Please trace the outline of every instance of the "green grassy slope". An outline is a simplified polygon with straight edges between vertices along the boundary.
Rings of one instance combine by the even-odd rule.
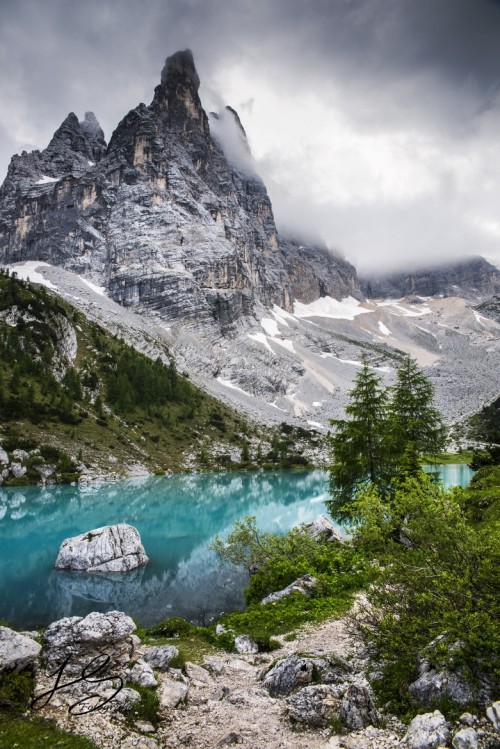
[[[163,361],[153,361],[89,321],[68,303],[53,295],[43,287],[24,282],[3,272],[0,276],[0,444],[13,461],[13,450],[40,451],[26,458],[27,473],[22,478],[6,477],[4,483],[31,483],[41,480],[35,467],[44,461],[54,466],[56,480],[69,481],[78,478],[81,462],[94,471],[125,473],[130,465],[139,464],[154,472],[220,468],[268,464],[281,465],[295,462],[282,452],[291,444],[289,434],[261,429],[192,384],[188,378],[178,373],[167,349]],[[310,442],[308,433],[301,436]]]

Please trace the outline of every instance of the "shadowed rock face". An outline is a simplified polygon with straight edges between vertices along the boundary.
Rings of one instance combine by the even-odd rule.
[[[494,295],[500,291],[500,271],[482,257],[471,257],[435,267],[361,279],[362,289],[368,298],[404,297],[409,295],[432,296],[440,295],[469,297],[474,298]]]
[[[0,261],[44,260],[85,275],[107,288],[111,296],[122,304],[158,311],[166,319],[232,336],[246,316],[253,315],[258,303],[290,309],[294,298],[307,303],[327,294],[337,299],[350,295],[362,298],[354,267],[323,249],[279,239],[267,190],[258,176],[230,163],[212,133],[198,94],[199,80],[190,51],[184,51],[167,58],[150,107],[141,104],[123,117],[106,148],[102,131],[92,113],[87,113],[81,123],[72,112],[56,132],[46,151],[14,156],[0,193]],[[232,117],[249,156],[244,130],[234,110],[227,110],[225,116]]]

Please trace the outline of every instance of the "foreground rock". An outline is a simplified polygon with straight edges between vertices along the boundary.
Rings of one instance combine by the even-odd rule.
[[[310,684],[313,678],[313,663],[308,659],[302,658],[294,654],[277,662],[269,671],[265,676],[263,680],[263,686],[267,689],[271,696],[287,695],[294,691],[300,687]]]
[[[155,646],[147,649],[143,657],[143,660],[152,667],[164,671],[168,669],[172,661],[179,657],[179,650],[174,646]]]
[[[0,674],[16,671],[20,671],[34,665],[41,651],[41,645],[29,637],[18,633],[6,627],[0,626]]]
[[[340,706],[340,702],[337,689],[333,686],[320,684],[321,685],[312,685],[302,688],[300,691],[286,699],[286,703],[288,710],[288,715],[291,720],[301,724],[315,728],[326,727],[334,716],[339,714]]]
[[[491,686],[487,679],[478,674],[475,684],[465,677],[459,669],[455,670],[447,669],[439,671],[423,664],[419,678],[408,687],[408,691],[415,701],[425,706],[430,706],[437,703],[444,698],[449,699],[458,705],[465,705],[473,703],[486,704],[492,697]]]
[[[127,670],[125,676],[128,683],[135,683],[145,687],[156,687],[158,684],[151,667],[148,663],[141,659],[136,662],[132,668]]]
[[[237,652],[241,654],[253,654],[258,652],[258,646],[250,636],[245,634],[235,636],[234,644]]]
[[[474,729],[469,727],[461,730],[455,735],[453,739],[452,744],[453,749],[477,749],[478,745],[478,734]]]
[[[262,599],[261,604],[263,605],[280,600],[283,598],[296,592],[310,598],[318,584],[317,578],[309,574],[299,578],[283,589],[272,593]]]
[[[411,722],[405,738],[409,749],[436,749],[447,744],[450,734],[448,726],[444,717],[437,709],[435,712],[416,716]]]
[[[375,708],[369,689],[362,684],[354,683],[349,686],[342,700],[340,715],[341,720],[344,726],[351,730],[358,730],[370,725],[376,726],[378,722],[378,714]]]
[[[343,538],[340,532],[336,529],[328,518],[324,515],[319,515],[315,520],[304,525],[304,527],[312,538],[319,540],[325,540],[330,541],[343,542]]]
[[[55,566],[56,569],[85,571],[90,573],[125,572],[147,564],[149,560],[145,553],[138,531],[134,527],[127,524],[116,524],[95,529],[81,535],[64,540],[59,551]]]
[[[186,700],[189,689],[189,684],[181,680],[177,681],[170,679],[166,679],[160,686],[158,690],[158,695],[160,707],[160,713],[164,713],[177,707]]]
[[[134,651],[134,646],[130,636],[136,627],[132,619],[120,611],[112,611],[105,614],[94,612],[85,617],[67,617],[52,623],[45,632],[44,637],[46,644],[45,658],[48,671],[54,671],[61,666],[69,656],[70,660],[63,671],[70,674],[81,674],[82,669],[94,659],[101,656],[101,662],[109,655],[109,661],[101,673],[112,673],[116,675],[122,675]]]
[[[487,708],[486,713],[487,718],[491,721],[495,729],[500,733],[500,701],[496,701],[491,705]]]

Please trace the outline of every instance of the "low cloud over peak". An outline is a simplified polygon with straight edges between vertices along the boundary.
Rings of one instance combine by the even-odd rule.
[[[5,173],[10,155],[32,147],[43,148],[68,112],[94,111],[108,138],[123,115],[141,101],[150,101],[165,58],[180,49],[192,48],[201,83],[200,94],[206,110],[227,113],[211,127],[233,161],[246,169],[252,168],[239,134],[224,107],[230,103],[240,114],[259,173],[267,183],[280,229],[321,237],[362,269],[480,254],[500,265],[500,220],[497,204],[500,191],[500,3],[489,0],[325,0],[233,0],[147,0],[88,0],[84,5],[73,0],[3,0],[0,34],[3,74],[0,83],[0,170]],[[214,106],[213,90],[221,97]]]

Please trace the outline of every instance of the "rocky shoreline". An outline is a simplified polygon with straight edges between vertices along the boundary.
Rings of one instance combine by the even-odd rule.
[[[291,642],[287,636],[278,637],[280,648],[272,653],[215,651],[185,662],[175,645],[140,641],[133,621],[124,612],[92,613],[85,617],[70,617],[52,623],[42,636],[37,632],[16,633],[5,627],[0,627],[0,674],[33,668],[36,678],[35,699],[25,717],[42,716],[68,732],[85,736],[104,749],[172,749],[183,745],[201,749],[239,744],[257,749],[341,749],[388,749],[399,746],[409,749],[429,749],[448,746],[457,749],[492,749],[500,744],[500,703],[494,703],[479,715],[463,714],[457,722],[450,723],[437,711],[416,715],[408,728],[393,716],[375,708],[367,677],[368,657],[349,626],[349,616],[302,628]],[[134,716],[142,698],[141,687],[157,695],[157,713],[153,721]]]

